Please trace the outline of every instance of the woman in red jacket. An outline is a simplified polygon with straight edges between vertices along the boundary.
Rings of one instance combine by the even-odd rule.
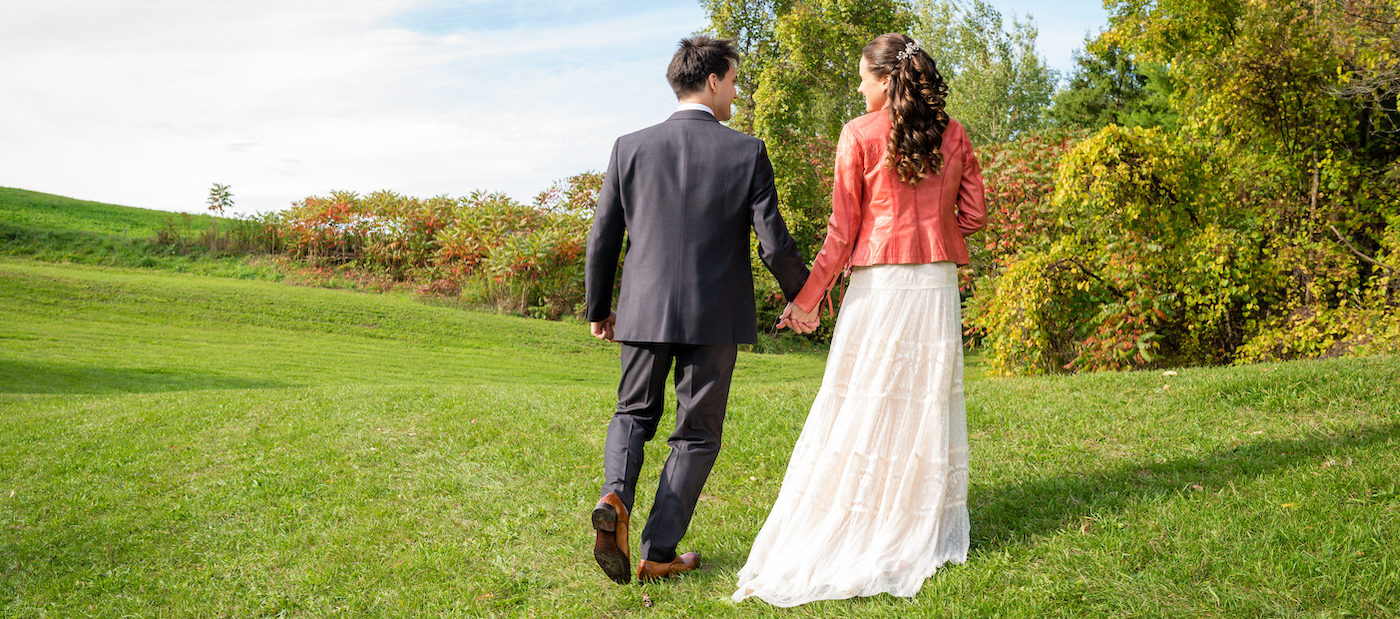
[[[839,275],[849,268],[850,281],[835,328],[823,382],[789,463],[780,493],[740,575],[735,601],[754,596],[779,606],[886,593],[910,598],[943,562],[965,562],[969,540],[967,443],[963,390],[963,363],[957,267],[969,263],[963,237],[984,227],[986,218],[981,171],[965,130],[943,111],[947,87],[931,58],[908,36],[885,33],[864,47],[859,70],[868,113],[845,124],[836,151],[833,206],[827,237],[803,290],[783,314],[783,324],[805,333],[817,327],[821,301]]]

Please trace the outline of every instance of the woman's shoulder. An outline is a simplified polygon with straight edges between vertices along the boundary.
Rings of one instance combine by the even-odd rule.
[[[942,149],[945,155],[955,153],[965,149],[970,149],[971,145],[970,138],[964,126],[956,120],[950,118],[948,124],[945,128],[942,135]]]
[[[955,120],[950,119],[949,128],[945,135],[953,135],[962,148],[975,152],[976,148],[974,146],[970,135],[965,126]]]
[[[889,120],[886,110],[883,109],[872,112],[866,113],[847,122],[844,130],[860,135],[871,133],[872,131],[879,132],[881,123],[885,124],[884,131],[888,131]]]
[[[967,135],[966,131],[962,124],[955,119],[949,118],[949,121],[944,133],[951,136],[961,136],[966,137]]]
[[[847,129],[864,131],[880,124],[882,119],[888,126],[889,120],[889,115],[882,109],[877,109],[873,112],[868,112],[849,120],[847,120],[846,125]]]

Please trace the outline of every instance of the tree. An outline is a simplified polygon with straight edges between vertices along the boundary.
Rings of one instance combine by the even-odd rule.
[[[233,199],[229,186],[215,183],[211,189],[207,201],[208,209],[221,215],[228,209],[233,207]],[[217,219],[211,218],[211,227],[208,242],[211,249],[219,244],[216,227]]]
[[[1341,14],[1344,18],[1330,22],[1326,33],[1341,52],[1344,72],[1330,90],[1332,94],[1352,102],[1357,112],[1357,147],[1370,157],[1391,160],[1390,176],[1400,181],[1400,166],[1395,165],[1400,151],[1400,0],[1357,0],[1346,2],[1330,0],[1326,3],[1333,14]]]
[[[786,13],[793,2],[789,0],[701,0],[711,21],[711,29],[720,36],[731,40],[743,57],[743,65],[735,78],[738,95],[729,125],[743,133],[754,134],[754,110],[756,103],[753,93],[757,90],[764,68],[781,55],[774,28],[778,16]]]
[[[966,11],[951,3],[901,0],[703,0],[715,35],[733,40],[745,57],[738,76],[739,96],[730,126],[764,139],[774,166],[782,212],[803,255],[811,258],[822,245],[830,212],[831,173],[835,145],[843,124],[864,113],[864,101],[855,90],[860,52],[871,39],[886,32],[907,32],[919,39],[934,57],[952,88],[948,109],[980,143],[1001,141],[1041,125],[1057,77],[1034,51],[1036,30],[1032,22],[1013,21],[1011,32],[1005,31],[1000,13],[978,0]],[[755,273],[761,318],[783,307],[776,283],[759,267]]]
[[[233,198],[229,186],[215,183],[211,189],[207,201],[208,209],[221,215],[228,209],[233,208]]]
[[[1037,26],[1028,14],[1024,21],[1013,17],[1009,32],[1005,27],[1001,13],[983,0],[971,0],[966,4],[957,0],[915,0],[912,34],[935,60],[950,89],[946,110],[967,128],[975,143],[983,144],[1007,141],[1024,132],[1041,126],[1059,76],[1036,51]]]
[[[1102,89],[1077,111],[1094,123],[1114,120],[1068,153],[1061,161],[1049,215],[1063,227],[1027,241],[987,283],[979,283],[974,315],[995,368],[1015,372],[1128,367],[1159,363],[1203,363],[1343,355],[1400,350],[1400,280],[1395,271],[1400,249],[1400,150],[1390,136],[1400,22],[1400,2],[1384,0],[1112,0],[1111,24],[1089,51],[1096,58],[1079,90]],[[1152,81],[1131,78],[1144,66],[1162,67],[1170,81],[1169,105],[1179,122],[1173,126],[1131,127],[1138,88],[1150,92]]]
[[[862,47],[881,33],[907,31],[911,16],[903,0],[705,0],[714,34],[734,40],[745,56],[738,78],[739,95],[730,125],[765,140],[774,169],[782,213],[802,254],[811,259],[822,245],[830,212],[831,178],[835,145],[844,123],[864,113],[864,101],[855,89],[859,82],[857,69]],[[776,283],[755,259],[755,279],[761,320],[771,321],[784,304]]]
[[[1070,78],[1068,87],[1055,94],[1053,106],[1049,109],[1049,119],[1062,126],[1098,129],[1111,124],[1123,126],[1164,126],[1175,129],[1177,118],[1170,106],[1171,77],[1167,66],[1159,63],[1138,64],[1119,44],[1097,37],[1086,37],[1083,49],[1074,51],[1075,68]]]

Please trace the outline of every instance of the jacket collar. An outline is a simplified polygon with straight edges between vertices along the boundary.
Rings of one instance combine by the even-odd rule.
[[[668,121],[681,120],[701,120],[713,122],[719,122],[716,118],[710,114],[704,111],[694,110],[681,110],[675,112],[667,119]]]

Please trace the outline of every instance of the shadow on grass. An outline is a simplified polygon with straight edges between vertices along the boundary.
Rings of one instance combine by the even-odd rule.
[[[272,380],[259,380],[161,368],[148,369],[128,368],[111,368],[28,363],[14,360],[0,360],[0,394],[103,394],[225,389],[272,388],[290,386],[284,383]]]
[[[1136,502],[1192,491],[1195,484],[1208,492],[1227,486],[1233,481],[1244,480],[1302,465],[1306,461],[1353,451],[1400,437],[1400,422],[1322,436],[1266,440],[1217,451],[1198,457],[1179,458],[1160,463],[1127,464],[1112,470],[1074,475],[1064,475],[1001,487],[973,489],[968,505],[973,526],[971,545],[973,550],[992,551],[1085,522],[1086,517],[1120,513]]]

